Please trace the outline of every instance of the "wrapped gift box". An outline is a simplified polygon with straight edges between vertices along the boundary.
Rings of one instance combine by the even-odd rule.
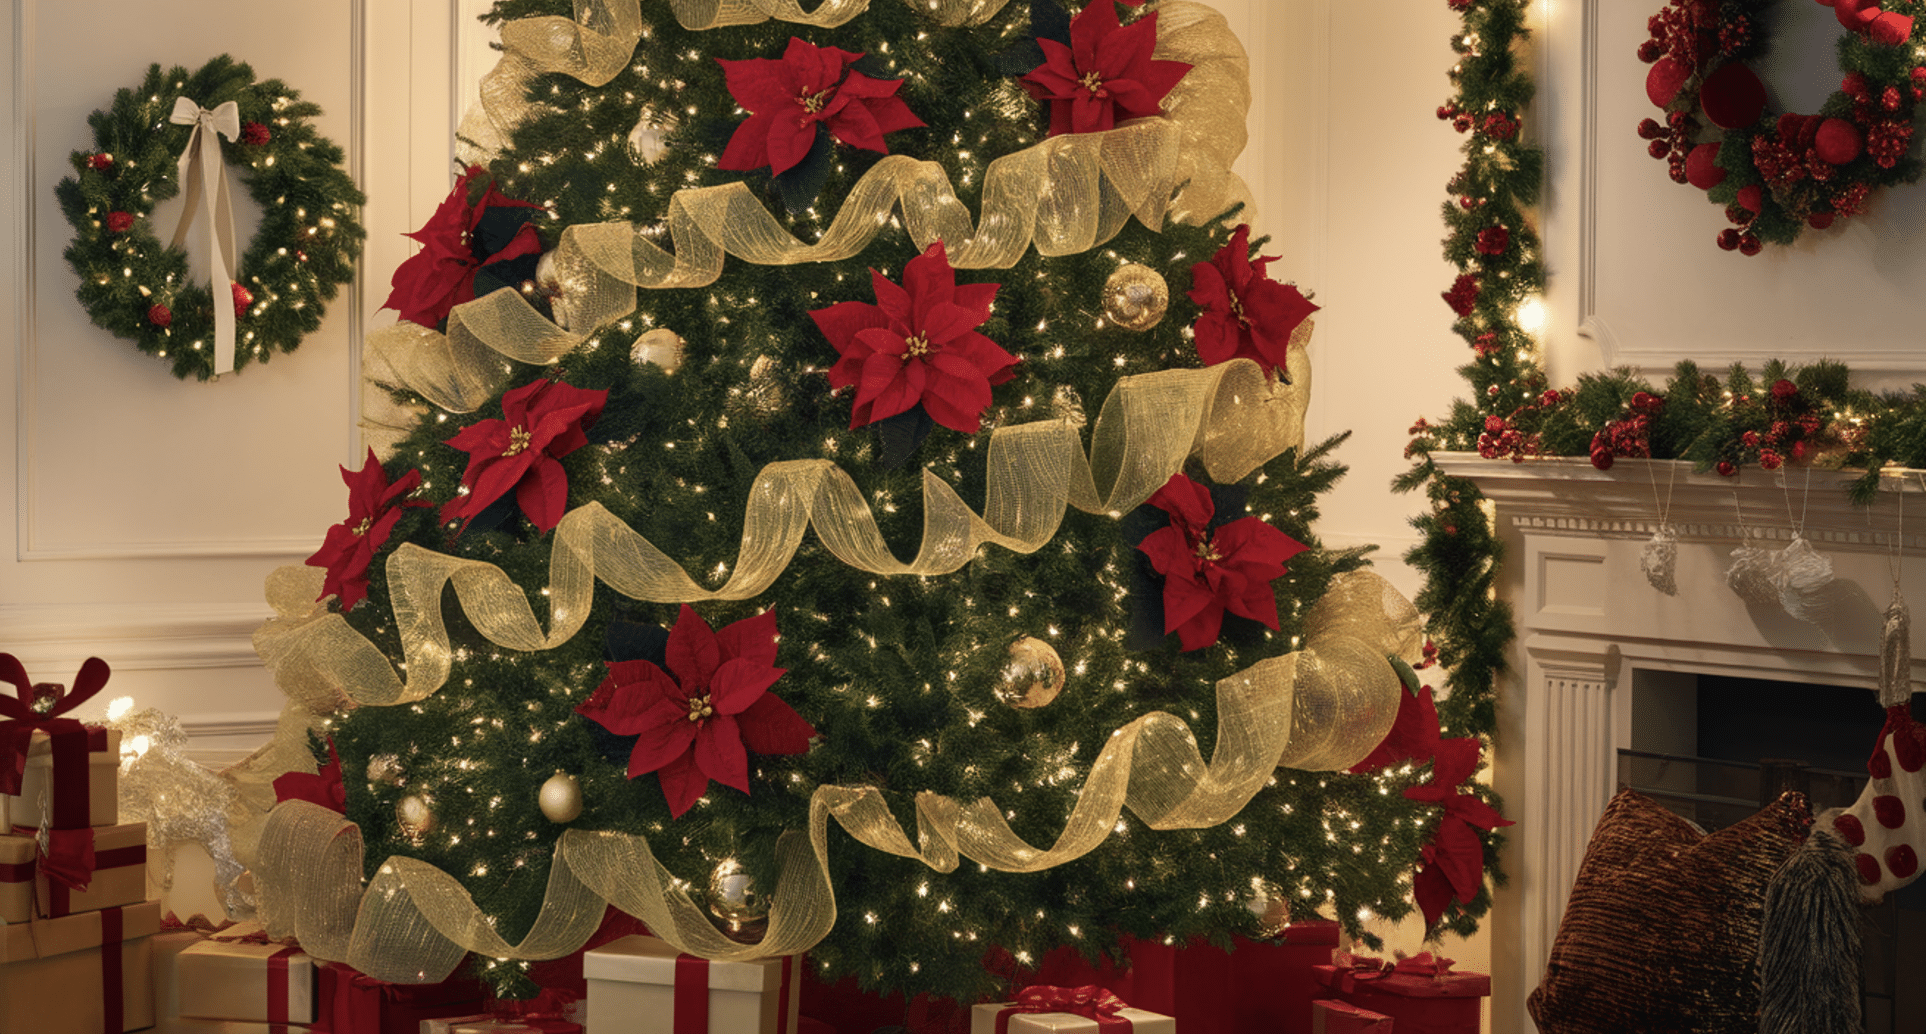
[[[395,984],[378,980],[340,963],[328,963],[317,968],[319,990],[314,1031],[332,1034],[418,1034],[422,1020],[480,1014],[485,995],[478,981],[453,978],[434,984]]]
[[[745,962],[714,962],[684,955],[658,938],[630,935],[588,952],[584,958],[587,997],[586,1021],[589,1029],[647,1034],[664,1033],[684,1029],[682,1011],[695,1010],[707,1016],[705,1029],[716,1034],[795,1034],[798,1028],[800,992],[800,957],[788,956]]]
[[[19,796],[0,795],[0,828],[53,826],[63,828],[118,826],[118,784],[120,731],[90,727],[87,731],[88,786],[85,801],[85,821],[78,821],[81,815],[61,816],[57,797],[58,779],[54,773],[51,740],[44,731],[34,730],[30,743]]]
[[[240,1021],[312,1024],[316,1015],[316,980],[313,961],[298,948],[283,945],[206,940],[182,950],[177,960],[179,1014],[184,1017]]]
[[[25,922],[36,917],[57,918],[75,913],[143,902],[146,892],[146,858],[147,836],[145,823],[133,823],[92,830],[96,867],[85,890],[74,890],[61,881],[50,880],[37,863],[37,841],[28,829],[15,829],[15,836],[0,836],[0,918],[9,923]]]
[[[205,934],[193,929],[169,928],[168,920],[164,919],[162,931],[151,938],[152,968],[157,1023],[164,1023],[179,1016],[178,973],[178,957],[181,952],[205,939]]]
[[[121,1034],[155,1024],[151,939],[160,928],[161,908],[159,900],[105,909],[56,919],[7,925],[0,929],[0,1034],[69,1034]]]
[[[1310,1027],[1312,1034],[1393,1034],[1394,1021],[1389,1017],[1339,1001],[1321,1000],[1312,1003],[1310,1014]]]
[[[556,1017],[534,1017],[504,1018],[490,1015],[427,1020],[422,1021],[419,1034],[583,1034],[584,1026],[575,1020]]]
[[[1329,963],[1341,936],[1337,922],[1313,920],[1292,923],[1271,939],[1235,938],[1230,952],[1199,940],[1175,952],[1174,994],[1169,1011],[1177,1018],[1186,1034],[1243,1034],[1257,1030],[1271,1034],[1311,1034],[1310,1002],[1329,995],[1315,981],[1313,966]],[[1134,1003],[1161,1010],[1155,999],[1141,998],[1114,987],[1121,996]]]
[[[1478,1034],[1481,1028],[1482,999],[1490,995],[1490,978],[1483,974],[1449,971],[1439,974],[1419,971],[1413,964],[1425,956],[1401,963],[1398,971],[1376,976],[1361,975],[1351,969],[1328,965],[1315,967],[1316,978],[1344,1002],[1392,1018],[1399,1034]]]
[[[1173,1017],[1140,1009],[1125,1007],[1118,1012],[1116,1018],[1130,1023],[1128,1028],[1102,1027],[1096,1019],[1063,1012],[1010,1014],[1006,1026],[1001,1032],[998,1025],[1001,1015],[1016,1007],[1014,1003],[992,1003],[973,1006],[971,1018],[971,1034],[1038,1034],[1097,1034],[1100,1030],[1107,1034],[1175,1034],[1177,1021]]]

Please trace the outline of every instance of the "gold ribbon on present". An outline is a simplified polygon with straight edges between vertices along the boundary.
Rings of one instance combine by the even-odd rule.
[[[218,137],[238,140],[241,130],[237,102],[226,101],[210,111],[184,95],[176,99],[170,123],[194,126],[178,162],[178,181],[185,194],[183,211],[169,247],[181,248],[197,213],[201,196],[205,193],[208,205],[207,238],[215,324],[214,375],[233,371],[237,320],[233,302],[233,285],[238,269],[239,251],[232,212],[231,193]]]
[[[801,953],[821,940],[836,923],[835,895],[828,873],[828,823],[832,819],[861,844],[950,873],[964,858],[1003,872],[1036,872],[1080,858],[1109,838],[1126,807],[1152,830],[1207,828],[1231,819],[1268,783],[1297,730],[1308,727],[1295,713],[1309,704],[1311,733],[1329,741],[1316,718],[1374,710],[1395,716],[1402,687],[1384,656],[1417,657],[1418,641],[1406,602],[1373,572],[1357,571],[1338,576],[1331,591],[1313,607],[1304,651],[1264,660],[1217,683],[1217,745],[1206,761],[1188,724],[1169,713],[1152,711],[1113,731],[1093,763],[1060,835],[1049,847],[1032,846],[1012,831],[993,797],[964,802],[927,791],[917,794],[915,840],[895,820],[881,792],[874,787],[824,785],[811,796],[807,834],[785,832],[777,843],[778,874],[765,936],[758,944],[742,945],[719,933],[682,881],[656,860],[646,838],[608,831],[567,830],[557,842],[542,906],[529,932],[515,944],[501,937],[454,876],[416,858],[389,857],[362,889],[364,850],[359,828],[331,810],[300,801],[284,802],[266,816],[255,871],[270,937],[293,935],[317,958],[344,962],[380,980],[436,983],[472,952],[496,959],[539,960],[570,954],[594,932],[607,904],[628,912],[683,952],[723,962]],[[1297,676],[1306,659],[1329,654],[1369,658],[1369,668],[1342,682],[1307,685]],[[1362,690],[1370,698],[1332,707],[1315,697],[1334,688]]]

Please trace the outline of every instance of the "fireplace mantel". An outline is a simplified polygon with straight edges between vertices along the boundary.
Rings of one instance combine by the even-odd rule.
[[[1893,552],[1904,494],[1903,583],[1926,609],[1926,488],[1913,475],[1887,477],[1874,507],[1853,506],[1845,490],[1858,472],[1753,468],[1737,478],[1693,473],[1688,463],[1620,459],[1610,471],[1595,470],[1586,459],[1487,460],[1468,453],[1436,456],[1445,472],[1472,480],[1494,505],[1494,521],[1506,548],[1499,589],[1514,607],[1518,637],[1500,695],[1494,780],[1512,819],[1505,861],[1511,884],[1499,891],[1493,922],[1494,1034],[1530,1034],[1523,1000],[1538,981],[1591,829],[1613,791],[1616,751],[1631,745],[1633,673],[1714,674],[1839,686],[1842,693],[1872,692],[1882,615],[1891,596]],[[1833,562],[1835,577],[1817,621],[1797,620],[1776,604],[1749,603],[1726,586],[1731,551],[1748,535],[1756,546],[1777,550],[1789,544],[1794,518],[1802,519],[1806,539]],[[1667,521],[1678,536],[1677,595],[1664,595],[1649,583],[1639,566],[1644,545],[1661,526],[1658,501],[1668,497]],[[1926,689],[1926,661],[1914,665],[1915,691]],[[1926,660],[1926,644],[1915,638],[1912,655]]]

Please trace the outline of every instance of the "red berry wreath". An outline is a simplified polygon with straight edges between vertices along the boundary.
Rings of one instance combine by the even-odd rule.
[[[1824,230],[1838,219],[1861,214],[1873,189],[1916,181],[1920,173],[1919,159],[1907,158],[1916,103],[1926,94],[1926,71],[1919,54],[1926,0],[1816,0],[1832,8],[1847,32],[1838,49],[1843,84],[1814,115],[1767,112],[1767,89],[1749,65],[1766,49],[1765,14],[1776,0],[1672,0],[1648,21],[1649,38],[1638,50],[1639,59],[1651,65],[1645,84],[1649,99],[1666,113],[1663,120],[1644,118],[1637,127],[1653,158],[1667,160],[1672,180],[1702,188],[1734,225],[1717,236],[1718,247],[1756,256],[1766,243],[1791,244],[1807,226]],[[1722,134],[1702,141],[1707,122]]]

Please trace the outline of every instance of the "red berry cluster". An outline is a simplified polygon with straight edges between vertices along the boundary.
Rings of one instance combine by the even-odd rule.
[[[1447,6],[1452,10],[1456,12],[1464,12],[1469,10],[1476,0],[1446,0]]]
[[[117,234],[124,233],[135,224],[135,217],[129,213],[121,211],[108,212],[105,218],[105,227],[110,233]]]
[[[1493,226],[1482,229],[1478,234],[1475,243],[1475,249],[1479,254],[1491,256],[1502,255],[1508,248],[1510,240],[1510,231],[1505,226]]]
[[[1497,332],[1485,332],[1478,335],[1473,345],[1475,352],[1479,358],[1486,358],[1496,355],[1500,349]]]
[[[1669,4],[1648,19],[1649,43],[1640,47],[1639,56],[1643,62],[1652,63],[1665,56],[1695,70],[1721,51],[1721,43],[1718,28],[1718,4],[1713,0],[1672,0]]]
[[[1510,424],[1507,419],[1493,414],[1485,418],[1483,431],[1478,440],[1477,449],[1481,457],[1489,459],[1508,457],[1516,463],[1522,463],[1527,457],[1539,455],[1541,450],[1540,435],[1535,433],[1528,434]]]
[[[1805,459],[1811,447],[1810,443],[1822,428],[1821,419],[1793,382],[1782,378],[1771,384],[1765,404],[1766,425],[1763,433],[1749,429],[1740,434],[1738,449],[1728,450],[1727,459],[1720,464],[1721,473],[1736,473],[1738,464],[1754,457],[1762,469],[1777,470],[1789,458],[1796,462]],[[1743,396],[1733,401],[1741,406],[1751,400]]]
[[[1628,416],[1609,423],[1595,434],[1591,444],[1590,459],[1594,467],[1600,470],[1610,470],[1616,457],[1645,458],[1651,457],[1650,442],[1651,426],[1655,418],[1664,411],[1664,398],[1640,390],[1633,395]]]
[[[115,163],[111,154],[102,152],[89,155],[86,161],[87,168],[98,171],[106,171],[111,169]]]
[[[1506,113],[1500,112],[1486,116],[1480,128],[1483,134],[1494,139],[1503,140],[1511,139],[1516,133],[1520,124]]]
[[[1669,113],[1664,124],[1650,118],[1642,119],[1637,128],[1638,136],[1649,141],[1648,154],[1654,159],[1667,161],[1670,178],[1679,183],[1688,182],[1686,161],[1702,125],[1696,117],[1685,112],[1676,111]]]
[[[251,146],[263,146],[271,140],[271,131],[263,124],[250,121],[243,126],[242,135],[242,143]]]
[[[1857,72],[1847,74],[1842,81],[1842,90],[1853,101],[1852,122],[1864,129],[1865,151],[1881,168],[1890,169],[1906,154],[1913,133],[1912,107],[1915,102],[1926,98],[1926,67],[1914,67],[1908,75],[1909,84],[1904,92],[1896,85],[1887,85],[1875,96],[1865,76]]]

